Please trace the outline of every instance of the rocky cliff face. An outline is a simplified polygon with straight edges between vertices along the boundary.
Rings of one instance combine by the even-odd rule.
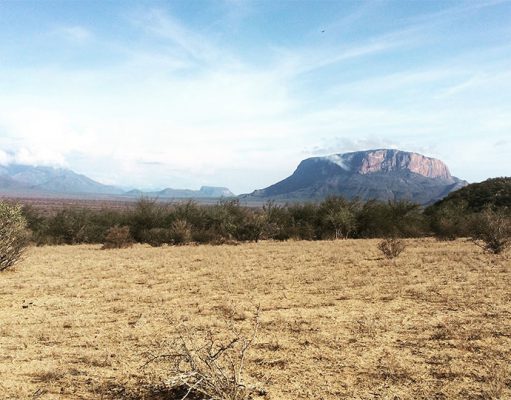
[[[424,204],[428,204],[446,196],[450,192],[466,185],[467,183],[451,175],[448,168],[442,161],[419,154],[390,149],[373,150],[331,155],[323,157],[315,157],[303,160],[291,176],[267,188],[255,191],[249,195],[241,196],[247,201],[264,199],[287,200],[315,200],[334,195],[349,198],[359,198],[365,200],[375,199],[380,200],[408,200]]]
[[[349,171],[356,172],[360,174],[367,174],[381,172],[409,171],[429,178],[436,178],[451,179],[452,177],[447,166],[442,161],[419,154],[390,149],[380,149],[375,150],[333,155],[324,158],[335,163]]]

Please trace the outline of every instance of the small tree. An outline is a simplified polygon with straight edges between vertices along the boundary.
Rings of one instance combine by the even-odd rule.
[[[27,224],[22,212],[22,207],[16,204],[14,205],[2,201],[0,204],[0,271],[1,271],[13,265],[19,260],[29,241],[29,232],[27,229]]]
[[[511,246],[511,216],[503,211],[494,211],[490,209],[486,209],[474,217],[471,238],[473,242],[479,246],[486,252],[493,254],[500,254],[502,253]]]
[[[334,230],[335,234],[335,239],[341,238],[346,239],[355,231],[356,227],[356,217],[354,213],[348,208],[341,208],[337,210],[329,210],[325,217],[326,222],[331,225]]]
[[[355,210],[358,206],[357,202],[351,202],[339,197],[329,197],[321,203],[318,211],[320,220],[318,222],[323,224],[322,229],[322,236],[324,236],[326,232],[333,233],[333,237],[337,239],[341,238],[346,239],[352,235],[355,232],[357,223]]]

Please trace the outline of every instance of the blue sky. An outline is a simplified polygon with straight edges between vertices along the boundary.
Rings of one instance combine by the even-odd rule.
[[[455,176],[472,181],[511,174],[511,1],[255,1],[46,1],[0,1],[0,162],[64,166],[106,183],[148,189],[168,187],[197,188],[202,185],[223,185],[240,194],[264,187],[290,175],[300,160],[312,156],[385,147],[414,151],[444,160]]]

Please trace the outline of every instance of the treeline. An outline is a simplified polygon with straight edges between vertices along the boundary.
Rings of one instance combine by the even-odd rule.
[[[116,226],[133,241],[158,246],[165,244],[184,244],[189,242],[219,244],[233,242],[256,241],[265,239],[280,240],[296,239],[303,240],[317,240],[341,238],[421,237],[434,234],[441,238],[452,239],[461,236],[470,236],[470,230],[474,227],[473,217],[460,208],[455,210],[446,207],[422,209],[419,205],[404,201],[388,202],[370,201],[366,202],[350,201],[335,196],[318,203],[309,203],[282,205],[270,202],[259,208],[244,207],[236,200],[224,200],[215,205],[200,205],[192,201],[175,204],[165,204],[149,199],[141,199],[133,207],[122,210],[94,210],[83,208],[65,208],[51,215],[46,215],[29,206],[24,207],[23,211],[32,234],[32,239],[37,245],[54,244],[103,243],[108,235],[116,234],[111,229]]]

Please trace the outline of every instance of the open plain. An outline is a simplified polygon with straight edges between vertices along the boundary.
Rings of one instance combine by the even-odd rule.
[[[169,378],[166,362],[147,362],[151,355],[165,354],[168,343],[177,336],[212,330],[219,338],[227,337],[233,325],[249,331],[254,312],[259,307],[259,328],[256,340],[246,356],[246,380],[261,388],[263,399],[511,399],[511,263],[509,254],[498,258],[485,255],[478,247],[466,241],[443,242],[427,239],[407,241],[407,248],[394,262],[383,259],[374,240],[260,242],[255,244],[213,246],[209,245],[153,248],[143,245],[121,250],[102,250],[96,245],[31,247],[20,264],[0,274],[0,399],[52,399],[151,398],[145,389]]]

